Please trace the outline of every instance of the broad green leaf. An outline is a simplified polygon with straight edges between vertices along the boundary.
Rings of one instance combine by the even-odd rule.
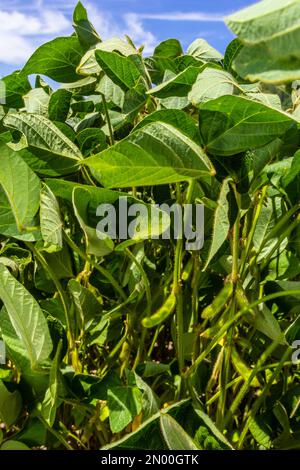
[[[8,427],[12,426],[17,420],[19,416],[22,409],[22,397],[19,391],[17,390],[10,392],[7,388],[2,380],[0,380],[0,420],[5,423]]]
[[[278,321],[273,314],[264,303],[263,306],[257,310],[254,323],[255,328],[274,341],[276,341],[282,336],[282,332]],[[286,345],[286,340],[282,339],[279,344]]]
[[[183,52],[182,47],[180,43],[177,39],[168,39],[164,41],[163,41],[155,47],[155,49],[153,55],[159,57],[175,58],[183,54]]]
[[[238,85],[231,75],[230,73],[214,68],[206,67],[198,76],[190,91],[188,95],[188,99],[196,106],[201,103],[217,98],[224,95],[232,95],[236,89]]]
[[[68,290],[70,293],[74,302],[75,308],[79,319],[79,323],[83,329],[87,326],[89,321],[95,319],[102,311],[102,307],[97,298],[93,292],[87,288],[83,286],[75,279],[71,279],[68,284]]]
[[[142,129],[144,127],[149,123],[160,122],[171,125],[172,126],[183,134],[190,138],[192,140],[200,144],[200,140],[198,127],[196,121],[190,116],[182,110],[176,110],[173,109],[169,110],[161,110],[155,111],[148,115],[135,126],[134,130]]]
[[[207,259],[205,264],[204,271],[217,253],[227,238],[230,227],[229,210],[229,203],[228,198],[230,191],[230,178],[228,178],[223,181],[217,203],[217,206],[214,215],[213,224],[212,239]]]
[[[113,82],[125,91],[132,88],[136,85],[140,78],[143,78],[143,64],[140,55],[135,54],[125,57],[116,52],[111,52],[97,49],[95,52],[95,57],[102,69]]]
[[[20,113],[18,114],[8,114],[4,121],[5,125],[18,130],[24,134],[27,140],[29,152],[33,154],[38,161],[41,160],[44,164],[44,169],[42,165],[42,170],[51,175],[55,174],[67,174],[77,171],[79,167],[79,162],[82,157],[80,150],[75,145],[54,123],[40,115]]]
[[[185,97],[195,82],[198,76],[201,71],[201,68],[193,66],[191,66],[174,76],[168,80],[162,82],[162,83],[148,91],[148,93],[155,96],[159,98],[167,98],[171,96]]]
[[[74,212],[81,227],[85,235],[86,243],[87,247],[86,250],[88,254],[94,255],[100,257],[104,256],[110,253],[114,248],[114,241],[107,235],[106,237],[103,233],[103,238],[100,239],[97,233],[97,230],[95,225],[89,222],[88,218],[89,206],[91,197],[88,191],[84,189],[76,187],[73,192],[73,204]]]
[[[0,297],[4,304],[8,315],[16,335],[22,342],[26,351],[28,360],[30,361],[32,368],[35,368],[38,364],[47,359],[52,349],[52,343],[46,320],[43,313],[34,297],[11,275],[7,268],[0,263]]]
[[[48,116],[51,121],[58,121],[65,122],[68,116],[70,106],[71,102],[72,94],[71,92],[65,89],[61,88],[52,94],[50,100],[49,105]]]
[[[156,414],[159,410],[159,399],[158,397],[149,385],[139,376],[135,373],[134,373],[136,385],[143,393],[143,422],[150,418],[152,416]]]
[[[209,153],[222,156],[231,156],[250,149],[261,147],[266,144],[283,135],[295,122],[291,116],[283,112],[268,107],[260,103],[238,96],[224,96],[200,105],[199,122],[200,133],[204,144]]]
[[[163,437],[167,445],[169,450],[198,450],[198,449],[193,440],[186,432],[177,422],[174,418],[166,413],[161,413],[160,420],[160,426]]]
[[[161,413],[160,411],[140,425],[137,430],[126,435],[119,440],[104,447],[103,450],[113,449],[124,450],[140,449],[141,450],[165,450],[165,444],[162,437],[159,424]],[[176,419],[180,418],[190,410],[190,404],[189,400],[182,400],[166,408],[163,412],[167,413]]]
[[[23,97],[31,90],[31,86],[28,79],[26,75],[19,72],[15,72],[11,74],[2,78],[1,80],[5,86],[0,88],[0,99],[1,103],[5,103],[6,106],[12,108],[22,108],[24,105]]]
[[[83,54],[83,49],[77,37],[72,36],[70,37],[59,37],[39,47],[30,58],[22,70],[23,73],[28,75],[33,74],[43,74],[58,82],[67,83],[74,82],[80,79],[76,72],[76,68],[80,61]]]
[[[147,185],[155,185],[183,181],[193,178],[197,178],[214,174],[214,168],[200,146],[172,126],[162,122],[153,122],[134,132],[126,138],[98,155],[88,158],[84,162],[92,171],[95,178],[108,188]]]
[[[65,83],[61,84],[61,88],[64,89],[68,90],[74,94],[75,95],[87,95],[93,92],[94,91],[97,84],[97,78],[89,76],[75,82],[69,83]]]
[[[289,55],[300,59],[299,49],[297,45],[300,39],[300,28],[299,24],[300,14],[300,5],[298,0],[264,0],[247,8],[243,9],[228,17],[225,20],[230,29],[237,35],[242,42],[249,45],[265,43],[268,50],[274,57],[285,57]]]
[[[52,192],[48,186],[44,185],[41,191],[40,214],[40,221],[42,237],[44,242],[45,242],[46,248],[61,249],[63,245],[62,234],[62,226],[63,226],[61,218],[59,206],[57,200]]]
[[[300,58],[292,58],[287,55],[284,57],[278,58],[271,55],[266,44],[262,43],[254,46],[245,46],[240,49],[232,64],[234,70],[238,75],[247,80],[254,82],[259,80],[265,83],[272,84],[279,84],[291,82],[300,79]]]
[[[41,412],[43,417],[50,427],[53,427],[55,421],[57,408],[60,404],[59,398],[60,376],[60,368],[59,370],[60,363],[60,359],[62,344],[60,341],[55,356],[50,369],[49,381],[49,385],[44,398],[41,408]]]
[[[80,1],[75,8],[73,15],[73,25],[79,39],[79,40],[83,46],[88,48],[96,44],[101,41],[99,36],[90,22],[88,18],[87,12]]]
[[[80,149],[82,153],[85,157],[89,156],[92,154],[97,153],[107,148],[106,136],[101,129],[93,128],[88,128],[83,130],[77,135],[76,139],[79,145]]]
[[[233,448],[229,441],[227,439],[217,427],[215,424],[207,414],[201,409],[198,406],[194,408],[194,409],[196,413],[203,422],[209,429],[216,438],[221,442],[226,445],[229,449],[233,450]]]
[[[111,103],[110,102],[114,104],[121,109],[122,109],[124,102],[124,98],[125,94],[121,87],[120,87],[115,83],[106,75],[104,75],[100,80],[98,85],[97,86],[96,91],[102,94],[104,97],[107,103]]]
[[[226,49],[223,62],[225,70],[232,72],[232,64],[234,59],[237,55],[242,46],[242,45],[238,38],[234,38],[229,44]]]
[[[272,108],[277,109],[280,111],[282,110],[281,102],[280,98],[277,94],[267,93],[262,93],[258,92],[260,93],[247,93],[248,98],[253,99]]]
[[[142,392],[136,387],[125,386],[123,387],[113,387],[108,389],[107,396],[109,412],[109,420],[111,431],[115,433],[121,432],[127,425],[133,421],[135,417],[141,413],[142,409]]]
[[[0,450],[3,451],[19,451],[30,450],[30,448],[22,442],[10,439],[10,440],[5,441],[0,447]]]
[[[294,156],[292,162],[290,170],[287,173],[282,179],[283,185],[291,201],[296,204],[299,202],[300,198],[300,151],[297,151]]]
[[[17,228],[16,235],[32,225],[34,217],[39,207],[39,202],[40,182],[38,178],[18,154],[5,145],[2,144],[0,148],[1,154],[0,177],[0,184],[9,203],[11,213],[13,214]],[[5,214],[5,198],[1,197],[0,208],[0,226],[11,225],[11,219],[8,213]]]
[[[101,67],[97,61],[95,55],[95,51],[100,50],[110,52],[116,51],[123,56],[128,56],[137,53],[136,49],[130,44],[116,37],[112,38],[97,44],[95,47],[90,49],[82,58],[79,65],[78,64],[77,72],[82,75],[91,75],[98,74],[102,71]]]
[[[16,220],[13,213],[11,208],[10,203],[3,189],[0,186],[0,233],[8,237],[13,237],[18,240],[31,241],[35,241],[40,239],[41,235],[38,229],[31,231],[20,231],[16,224]],[[28,219],[27,224],[28,227],[32,227],[36,222],[32,219]]]
[[[263,446],[264,448],[268,449],[271,447],[272,441],[272,430],[271,426],[268,425],[263,415],[258,415],[260,416],[255,416],[250,418],[249,423],[249,429],[253,437],[259,445]]]
[[[223,56],[205,40],[203,39],[196,39],[188,48],[187,50],[187,54],[195,57],[204,61],[219,61],[223,59]]]
[[[49,102],[50,98],[49,96],[43,88],[36,88],[31,90],[23,97],[25,105],[26,111],[28,113],[47,115]]]

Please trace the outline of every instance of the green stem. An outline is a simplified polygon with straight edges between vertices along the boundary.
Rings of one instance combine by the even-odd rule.
[[[215,337],[198,357],[196,360],[185,373],[186,378],[190,376],[196,370],[199,365],[207,356],[211,351],[219,342],[227,331],[230,326],[239,320],[243,316],[250,311],[255,307],[268,301],[273,300],[280,297],[291,296],[300,296],[300,289],[296,290],[290,290],[277,292],[266,296],[259,299],[251,303],[238,312],[235,317],[226,322],[220,329],[219,333]]]
[[[104,95],[102,94],[101,94],[104,111],[108,127],[109,131],[110,140],[110,144],[112,147],[115,143],[114,138],[114,134],[110,118],[109,114],[106,100]]]
[[[141,264],[127,247],[124,252],[136,266],[138,269],[142,278],[145,290],[147,303],[146,312],[146,317],[151,316],[151,311],[152,301],[150,284],[146,273]],[[143,327],[140,340],[132,370],[134,371],[138,365],[141,360],[143,354],[145,343],[147,333],[147,329]]]
[[[104,268],[97,263],[95,262],[80,249],[67,234],[64,230],[63,235],[64,239],[69,246],[75,252],[84,260],[89,262],[94,269],[95,269],[107,279],[112,285],[121,298],[126,301],[127,297],[125,293],[122,288],[110,273]]]
[[[68,333],[70,336],[70,349],[72,350],[74,347],[74,342],[69,315],[68,303],[66,295],[55,273],[46,261],[42,254],[34,247],[34,245],[28,242],[26,244],[33,253],[36,258],[40,263],[45,271],[48,273],[53,282],[60,297],[63,307],[65,318]]]
[[[247,237],[246,246],[243,253],[240,269],[240,271],[241,277],[244,273],[245,263],[246,263],[252,242],[256,228],[259,217],[264,203],[268,187],[269,186],[264,186],[261,193],[261,196],[257,205],[253,219],[251,223],[251,228],[249,233]]]
[[[248,431],[251,419],[253,419],[257,413],[262,403],[266,396],[269,392],[272,385],[277,378],[279,374],[282,369],[287,358],[291,353],[290,348],[288,348],[272,374],[266,385],[261,393],[254,403],[251,409],[250,415],[247,420],[245,425],[241,433],[238,445],[238,449],[242,448],[243,443]]]

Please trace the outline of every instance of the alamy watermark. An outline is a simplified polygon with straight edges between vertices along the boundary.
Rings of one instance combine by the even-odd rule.
[[[101,204],[97,207],[96,216],[100,218],[96,228],[97,236],[100,240],[104,240],[108,238],[112,240],[143,239],[159,239],[166,240],[173,239],[178,240],[180,239],[185,240],[185,248],[188,250],[200,250],[204,242],[204,206],[200,204],[184,204],[182,205],[175,203],[170,206],[165,203],[160,205],[156,204],[148,205],[141,203],[128,204],[128,196],[120,197],[117,204]]]

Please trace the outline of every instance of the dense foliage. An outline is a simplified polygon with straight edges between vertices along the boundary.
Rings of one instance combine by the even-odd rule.
[[[266,0],[225,20],[238,38],[229,44],[224,57],[204,40],[196,39],[185,52],[176,38],[159,43],[151,57],[145,57],[129,38],[102,40],[89,21],[81,2],[74,11],[74,35],[50,41],[36,50],[22,70],[5,77],[6,101],[1,107],[0,138],[0,336],[5,344],[7,360],[0,368],[0,449],[38,448],[95,449],[110,447],[118,449],[291,449],[300,447],[300,399],[299,366],[292,362],[294,341],[300,338],[299,296],[300,290],[299,200],[300,196],[300,94],[299,1]],[[184,240],[137,237],[130,241],[98,239],[96,209],[100,203],[116,204],[120,196],[126,194],[131,204],[140,201],[149,209],[151,203],[203,203],[205,214],[205,241],[201,251],[186,251]],[[61,84],[54,91],[42,75]]]

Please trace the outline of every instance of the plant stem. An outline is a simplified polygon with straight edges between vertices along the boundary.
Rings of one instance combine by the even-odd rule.
[[[219,333],[215,337],[198,357],[196,360],[185,373],[186,378],[190,376],[196,370],[199,365],[207,356],[211,351],[219,342],[227,331],[230,326],[255,307],[259,305],[275,299],[280,297],[291,296],[300,296],[300,289],[296,290],[290,290],[277,292],[266,296],[259,299],[251,303],[238,312],[236,313],[235,317],[226,322],[220,329]]]
[[[115,143],[114,138],[114,134],[110,118],[109,114],[106,100],[104,94],[101,94],[104,111],[108,127],[109,131],[110,146],[111,145],[112,147]]]
[[[288,348],[282,357],[276,368],[272,374],[266,385],[261,393],[252,406],[250,414],[242,431],[240,437],[238,445],[239,450],[241,448],[248,431],[250,423],[250,420],[254,418],[260,407],[267,394],[268,394],[273,383],[277,378],[281,370],[282,369],[287,358],[291,353],[290,348]]]
[[[67,234],[64,230],[63,233],[63,237],[72,250],[78,254],[82,259],[89,262],[93,268],[94,268],[106,278],[112,285],[118,293],[121,298],[126,301],[127,297],[125,293],[122,288],[114,278],[107,270],[97,263],[92,260],[92,258],[85,254],[73,241]]]
[[[144,285],[146,295],[147,303],[146,312],[146,316],[151,316],[151,311],[152,301],[150,284],[146,273],[143,268],[141,264],[127,247],[125,252],[132,262],[135,264],[139,271]],[[141,360],[144,349],[147,330],[146,328],[142,327],[142,331],[140,340],[132,370],[134,371]]]

